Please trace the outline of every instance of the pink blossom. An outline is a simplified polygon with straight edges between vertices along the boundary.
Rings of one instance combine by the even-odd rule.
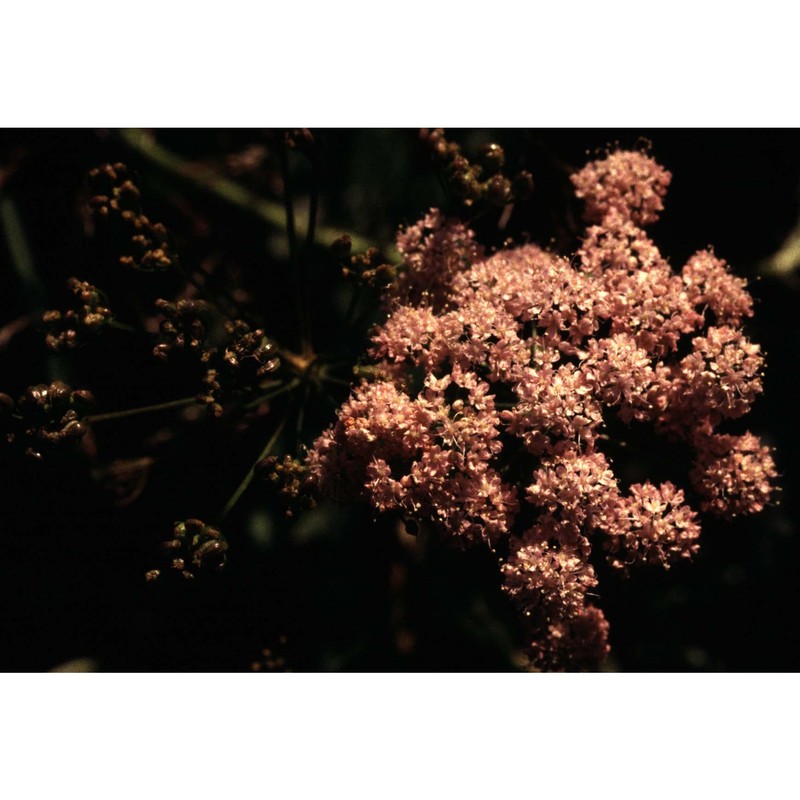
[[[546,624],[579,616],[584,609],[586,592],[598,585],[593,569],[579,553],[557,543],[541,542],[517,543],[512,543],[512,553],[507,563],[502,566],[505,590],[527,616],[536,616]]]
[[[659,420],[660,426],[686,436],[694,429],[709,430],[725,419],[733,419],[743,416],[763,389],[761,378],[763,359],[759,346],[749,341],[736,327],[724,326],[708,328],[705,336],[696,336],[692,341],[692,352],[672,367],[672,378],[666,389],[669,400]]]
[[[483,253],[474,239],[474,233],[459,221],[446,219],[438,209],[432,209],[420,222],[401,231],[397,238],[397,248],[403,256],[406,269],[398,282],[387,290],[383,301],[389,306],[398,303],[430,305],[438,309],[445,302],[447,290],[456,274],[465,269]]]
[[[637,563],[655,564],[667,567],[678,560],[691,558],[697,552],[700,527],[696,520],[696,513],[684,501],[684,493],[669,482],[658,486],[648,483],[631,485],[629,496],[623,499],[628,523],[627,528],[612,530],[605,546],[609,553],[608,560],[612,566],[625,570]]]
[[[642,230],[616,212],[611,212],[602,225],[590,227],[578,253],[580,269],[599,278],[595,314],[598,319],[611,321],[611,333],[629,333],[635,337],[638,345],[650,353],[663,355],[675,350],[681,334],[691,333],[702,325],[703,319],[696,309],[680,277],[674,273],[655,245]]]
[[[584,454],[579,450],[568,449],[555,457],[543,459],[543,464],[533,475],[534,481],[526,490],[527,500],[534,505],[559,518],[571,522],[579,529],[586,524],[591,529],[608,527],[616,517],[620,498],[616,479],[605,456],[599,452]]]
[[[445,528],[462,542],[482,540],[492,543],[505,533],[518,505],[514,489],[506,485],[489,462],[499,451],[498,420],[487,385],[469,373],[437,379],[429,374],[421,392],[413,399],[387,381],[361,385],[340,410],[338,422],[317,439],[307,458],[311,473],[321,492],[341,501],[365,498],[379,511],[398,510]],[[445,391],[453,383],[464,395],[451,403],[445,401]]]
[[[725,261],[717,258],[710,250],[703,250],[692,256],[682,270],[682,279],[689,297],[694,306],[711,311],[715,317],[715,323],[719,325],[739,325],[743,317],[753,316],[752,299],[746,289],[747,283],[744,279],[735,277],[730,271]]]
[[[600,222],[613,209],[637,224],[646,225],[656,221],[663,208],[663,199],[671,180],[672,175],[645,153],[636,151],[616,151],[604,158],[590,163],[572,177],[577,196],[585,201],[585,218],[591,222]]]
[[[593,394],[593,388],[590,380],[585,373],[571,364],[563,364],[554,369],[548,363],[537,370],[527,369],[515,389],[519,399],[514,408],[501,413],[501,417],[509,432],[519,436],[532,453],[538,454],[557,451],[564,442],[590,444],[594,442],[598,428],[602,425],[601,405]]]
[[[694,489],[703,496],[700,506],[702,510],[730,519],[739,515],[757,513],[767,504],[773,491],[773,485],[777,472],[770,448],[762,443],[760,439],[749,432],[742,436],[722,435],[712,435],[698,439],[698,456],[690,475]]]
[[[608,637],[609,625],[601,609],[588,604],[578,616],[558,621],[537,632],[528,649],[531,664],[534,669],[553,671],[572,671],[594,669],[606,658],[609,652]]]
[[[763,355],[740,328],[753,306],[745,285],[710,251],[698,252],[677,275],[641,226],[656,220],[671,175],[643,153],[615,152],[572,177],[590,223],[575,254],[565,257],[533,245],[505,248],[485,258],[469,229],[434,210],[397,237],[406,266],[402,280],[385,295],[388,318],[373,331],[369,356],[386,379],[358,386],[307,455],[312,478],[320,492],[340,501],[362,499],[378,511],[410,515],[461,546],[482,544],[509,556],[501,568],[504,589],[525,616],[531,663],[542,670],[594,667],[608,653],[608,622],[591,602],[598,579],[588,560],[594,547],[601,546],[611,565],[625,572],[638,563],[668,566],[695,556],[700,532],[698,517],[675,484],[635,483],[625,491],[604,451],[610,414],[629,425],[649,425],[659,434],[680,438],[698,451],[690,482],[701,497],[700,509],[727,517],[761,510],[770,498],[777,474],[770,450],[751,434],[739,437],[719,432],[718,427],[746,413],[762,389]]]
[[[590,374],[600,400],[607,406],[618,406],[620,418],[624,421],[652,419],[659,405],[658,396],[663,390],[660,380],[660,375],[654,367],[654,361],[630,334],[614,334],[606,338],[591,340],[588,344],[585,366],[590,368]]]

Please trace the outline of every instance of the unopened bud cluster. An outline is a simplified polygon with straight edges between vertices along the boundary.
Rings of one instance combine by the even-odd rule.
[[[178,258],[171,235],[163,224],[151,222],[143,213],[139,190],[131,179],[127,168],[123,163],[101,165],[89,172],[89,187],[92,194],[88,204],[97,223],[110,226],[118,235],[126,252],[120,258],[120,263],[124,266],[143,271],[163,271],[178,265]]]
[[[41,319],[47,330],[45,340],[48,348],[55,351],[74,348],[114,320],[114,315],[108,307],[108,300],[102,291],[89,283],[73,277],[68,280],[68,287],[73,295],[75,307],[64,311],[52,310],[44,312]]]
[[[276,343],[266,335],[263,329],[252,329],[244,320],[234,320],[225,322],[226,343],[216,365],[209,369],[203,379],[204,389],[197,401],[207,404],[217,417],[223,412],[222,404],[225,397],[254,391],[264,379],[278,370],[281,364]]]
[[[160,299],[154,304],[164,317],[159,326],[159,342],[153,350],[153,355],[160,360],[166,360],[172,352],[186,352],[196,355],[202,363],[208,362],[215,350],[208,342],[208,337],[212,307],[207,301],[195,299],[181,299],[175,302]]]
[[[308,466],[298,459],[286,456],[282,459],[271,455],[257,463],[255,467],[255,473],[258,478],[268,482],[277,489],[287,505],[287,515],[292,516],[295,509],[308,509],[316,507],[316,502],[313,496],[315,481]]]
[[[515,200],[526,200],[531,196],[533,189],[533,179],[529,172],[521,171],[512,178],[507,177],[503,172],[505,165],[505,152],[500,145],[493,143],[482,146],[476,162],[471,162],[462,153],[459,144],[447,140],[442,129],[426,130],[422,132],[423,140],[437,159],[444,164],[450,190],[465,205],[470,206],[482,200],[492,206],[501,207]]]
[[[206,572],[218,571],[224,568],[227,558],[228,542],[219,530],[197,519],[190,519],[175,523],[173,538],[162,543],[161,548],[163,556],[168,563],[168,569],[177,573],[186,579],[193,579]],[[154,569],[147,572],[145,576],[148,581],[157,580],[162,574],[163,569]]]
[[[377,248],[370,248],[363,254],[351,254],[351,242],[350,237],[345,235],[337,239],[331,246],[331,252],[334,258],[341,266],[343,276],[347,279],[373,288],[384,289],[390,285],[397,279],[398,271],[397,267],[386,262],[381,256]]]
[[[87,432],[86,413],[94,401],[91,393],[85,390],[73,390],[62,381],[55,381],[48,385],[43,384],[29,387],[16,403],[6,394],[0,394],[0,427],[8,443],[21,448],[29,458],[39,459],[57,450],[74,445],[80,441]]]

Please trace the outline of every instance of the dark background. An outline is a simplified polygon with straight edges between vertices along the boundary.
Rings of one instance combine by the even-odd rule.
[[[431,540],[421,547],[391,519],[374,520],[369,510],[323,507],[288,521],[266,487],[255,483],[225,524],[231,547],[227,569],[205,581],[144,583],[143,572],[153,566],[153,554],[178,518],[213,518],[249,467],[270,432],[262,420],[243,431],[234,420],[185,422],[162,416],[135,418],[95,429],[96,463],[80,451],[34,465],[5,447],[0,454],[0,666],[6,670],[44,670],[81,657],[106,670],[247,670],[267,646],[298,670],[488,670],[512,668],[522,632],[501,591],[496,566],[484,553],[458,554]],[[627,671],[784,671],[798,668],[798,542],[796,526],[797,371],[800,343],[795,275],[763,275],[762,264],[779,249],[800,216],[800,134],[796,131],[589,130],[501,131],[447,131],[470,154],[489,140],[503,144],[511,169],[529,169],[536,183],[532,200],[516,205],[506,230],[499,230],[497,212],[475,221],[480,241],[499,246],[507,237],[574,248],[579,216],[567,177],[601,147],[651,140],[654,157],[674,174],[664,214],[650,233],[676,269],[707,244],[750,281],[757,311],[746,330],[767,352],[765,388],[746,424],[774,447],[781,478],[780,504],[755,517],[724,524],[707,518],[696,563],[664,572],[642,569],[626,580],[602,571],[598,602],[611,623],[612,657],[606,667]],[[243,289],[270,336],[295,345],[294,287],[283,233],[134,150],[116,131],[41,130],[0,132],[0,199],[14,204],[32,254],[33,274],[24,275],[5,242],[0,246],[0,327],[64,304],[66,279],[73,274],[105,288],[120,319],[138,321],[156,297],[172,297],[182,284],[179,278],[124,272],[111,247],[89,231],[84,210],[86,172],[103,161],[123,161],[137,172],[146,214],[173,230],[184,264],[212,267],[221,284]],[[398,224],[415,221],[425,209],[450,203],[416,131],[314,131],[319,167],[321,224],[365,237],[388,252]],[[36,326],[22,324],[0,344],[0,390],[17,397],[28,385],[59,378],[93,391],[103,412],[190,395],[198,375],[189,367],[167,368],[152,360],[147,336],[111,331],[85,347],[57,357],[47,354]],[[276,135],[254,131],[159,131],[156,140],[184,159],[227,174],[260,196],[282,200]],[[343,325],[349,291],[322,246],[308,260],[315,344],[354,362],[365,345],[369,319],[353,330]],[[92,473],[100,464],[144,452],[155,458],[146,488],[135,503],[120,509]],[[307,444],[333,417],[332,404],[312,406],[298,439]],[[313,176],[300,154],[290,154],[296,196],[305,198]],[[256,167],[243,171],[228,157],[255,145]]]

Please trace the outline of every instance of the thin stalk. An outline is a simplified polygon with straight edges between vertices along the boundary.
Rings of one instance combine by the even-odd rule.
[[[253,400],[245,405],[245,409],[251,409],[267,401],[275,398],[285,393],[290,392],[300,385],[301,382],[299,378],[296,378],[291,381],[272,391]]]
[[[108,327],[117,330],[129,332],[133,332],[136,330],[135,326],[112,319],[106,323],[106,327]]]
[[[352,324],[355,312],[362,294],[362,283],[360,282],[356,284],[356,285],[352,294],[344,317],[343,324],[346,328]]]
[[[7,243],[12,267],[20,284],[21,293],[25,300],[29,311],[39,316],[46,307],[47,298],[43,283],[40,279],[22,220],[15,202],[10,195],[0,191],[0,227]],[[68,375],[63,362],[51,355],[46,356],[47,374],[51,380],[57,379],[68,380]]]
[[[122,129],[119,133],[120,138],[129,148],[161,170],[179,178],[187,184],[257,217],[269,227],[276,231],[285,230],[286,226],[285,210],[282,204],[262,198],[241,185],[219,174],[207,167],[187,160],[160,145],[149,131],[138,129]],[[315,234],[318,241],[326,247],[332,244],[345,232],[326,226],[317,226]],[[372,245],[367,239],[350,233],[354,251],[365,251]]]
[[[294,373],[299,376],[305,376],[311,365],[315,360],[309,357],[305,357],[283,347],[278,346],[277,353],[281,359],[285,362]]]
[[[445,204],[452,205],[453,198],[452,196],[452,192],[441,170],[437,169],[436,172],[436,176],[444,196]]]
[[[309,256],[314,245],[319,203],[319,187],[316,175],[313,178],[312,188],[310,196],[309,209],[309,216],[306,237],[305,251],[307,256]]]
[[[37,273],[28,240],[15,202],[9,195],[2,195],[0,199],[0,221],[7,244],[13,268],[17,278],[22,286],[22,290],[31,309],[37,312],[45,308],[45,297],[41,282]]]
[[[310,356],[314,353],[313,349],[311,329],[311,314],[310,283],[308,269],[314,243],[319,201],[319,188],[317,175],[316,158],[313,166],[312,185],[309,203],[309,214],[304,251],[301,257],[299,266],[301,301],[302,315],[301,313],[302,351],[304,355]]]
[[[290,257],[293,264],[296,260],[297,248],[296,229],[294,215],[294,210],[291,186],[289,175],[289,166],[287,149],[285,143],[282,143],[280,153],[280,159],[283,184],[284,207],[286,222],[286,231],[288,242]]]
[[[158,404],[89,416],[86,421],[91,424],[99,422],[109,421],[143,414],[152,413],[187,406],[197,402],[196,396],[193,396]]]
[[[304,388],[302,402],[298,410],[296,421],[295,434],[295,449],[299,448],[301,435],[305,417],[305,409],[308,402],[310,391],[310,383],[306,381]]]
[[[219,519],[220,521],[224,520],[240,499],[249,486],[254,476],[254,468],[258,463],[269,455],[277,443],[282,433],[285,426],[287,417],[284,417],[254,463],[250,468],[242,481],[229,499],[221,513]]]
[[[295,298],[300,336],[300,352],[305,357],[310,357],[313,353],[310,334],[310,305],[308,299],[308,286],[307,263],[308,247],[307,243],[302,254],[298,252],[297,235],[288,153],[286,144],[282,142],[280,152],[280,159],[284,190],[284,201],[286,217],[286,231],[288,242],[291,270],[295,277]],[[313,233],[311,218],[316,215],[316,210],[310,215],[307,233]]]

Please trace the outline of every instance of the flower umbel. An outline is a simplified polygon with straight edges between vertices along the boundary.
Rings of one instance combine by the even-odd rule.
[[[745,415],[762,389],[763,355],[741,330],[742,321],[753,313],[745,283],[710,251],[700,251],[676,274],[643,228],[658,219],[671,175],[645,153],[618,151],[589,164],[572,178],[588,224],[577,252],[569,259],[533,245],[509,247],[486,257],[468,228],[434,210],[397,236],[406,270],[383,296],[389,318],[374,331],[369,355],[382,379],[359,384],[337,414],[337,421],[317,439],[307,458],[310,480],[320,493],[339,501],[363,500],[379,511],[399,511],[463,546],[488,546],[500,556],[504,588],[526,619],[531,665],[539,669],[595,668],[608,652],[606,619],[594,601],[597,578],[589,559],[593,548],[605,553],[610,565],[624,573],[637,564],[669,565],[690,559],[699,549],[700,524],[682,489],[671,482],[622,484],[604,450],[610,422],[651,427],[655,433],[683,441],[696,455],[689,484],[701,497],[698,509],[726,517],[759,511],[769,502],[777,472],[769,450],[755,435],[732,436],[719,429],[728,421]]]

